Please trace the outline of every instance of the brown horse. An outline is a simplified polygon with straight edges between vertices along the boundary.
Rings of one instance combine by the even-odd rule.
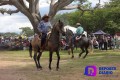
[[[60,69],[59,68],[59,62],[60,58],[59,51],[59,44],[60,38],[59,40],[60,34],[60,33],[65,34],[64,30],[64,26],[63,21],[62,23],[59,19],[59,21],[55,23],[52,30],[49,38],[46,43],[47,43],[46,47],[49,52],[49,67],[50,71],[51,69],[52,56],[53,52],[56,52],[58,60],[57,58],[57,65],[56,70]],[[29,49],[30,55],[32,58],[32,47],[34,51],[34,59],[37,69],[42,69],[41,65],[40,64],[40,58],[42,54],[41,49],[43,48],[40,46],[41,40],[41,38],[40,40],[37,36],[36,38],[34,38],[31,42]],[[42,51],[44,51],[43,49]]]

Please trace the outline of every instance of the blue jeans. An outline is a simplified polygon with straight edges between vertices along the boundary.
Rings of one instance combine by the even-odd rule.
[[[42,33],[41,40],[41,46],[42,46],[46,43],[47,33]]]

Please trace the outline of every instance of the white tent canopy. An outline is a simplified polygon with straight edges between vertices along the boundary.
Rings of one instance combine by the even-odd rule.
[[[73,27],[69,25],[68,25],[64,27],[65,32],[67,28],[68,29],[71,30],[75,35],[76,31],[77,28]],[[83,34],[85,34],[86,38],[87,36],[87,32],[85,30]]]
[[[68,25],[64,27],[65,32],[67,28],[68,29],[72,31],[74,33],[76,33],[76,29],[78,29],[69,25]]]

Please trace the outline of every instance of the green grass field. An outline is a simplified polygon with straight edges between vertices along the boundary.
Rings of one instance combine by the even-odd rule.
[[[73,59],[71,59],[71,55],[68,55],[67,51],[60,51],[61,58],[60,63],[60,67],[59,71],[56,71],[56,60],[57,58],[56,53],[54,53],[53,58],[52,64],[52,68],[51,72],[48,68],[48,64],[49,60],[48,52],[44,52],[41,58],[41,64],[43,68],[43,70],[38,71],[35,66],[34,60],[30,58],[29,55],[28,51],[0,51],[0,80],[120,80],[120,51],[118,50],[112,51],[114,50],[104,51],[95,50],[94,53],[90,53],[86,58],[87,59],[78,58],[79,49],[73,53],[75,54],[75,58]],[[89,77],[84,75],[84,70],[87,65],[95,65],[98,67],[107,66],[111,67],[112,66],[116,67],[117,69],[118,70],[114,71],[114,74],[108,77],[106,76],[102,76],[99,74],[98,73],[96,77]],[[84,57],[84,54],[83,55]]]

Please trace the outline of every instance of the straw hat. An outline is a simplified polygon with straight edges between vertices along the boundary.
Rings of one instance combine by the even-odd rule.
[[[78,26],[82,25],[80,23],[76,23],[77,27]]]
[[[44,15],[42,18],[43,21],[45,18],[49,18],[49,16],[48,15]]]

